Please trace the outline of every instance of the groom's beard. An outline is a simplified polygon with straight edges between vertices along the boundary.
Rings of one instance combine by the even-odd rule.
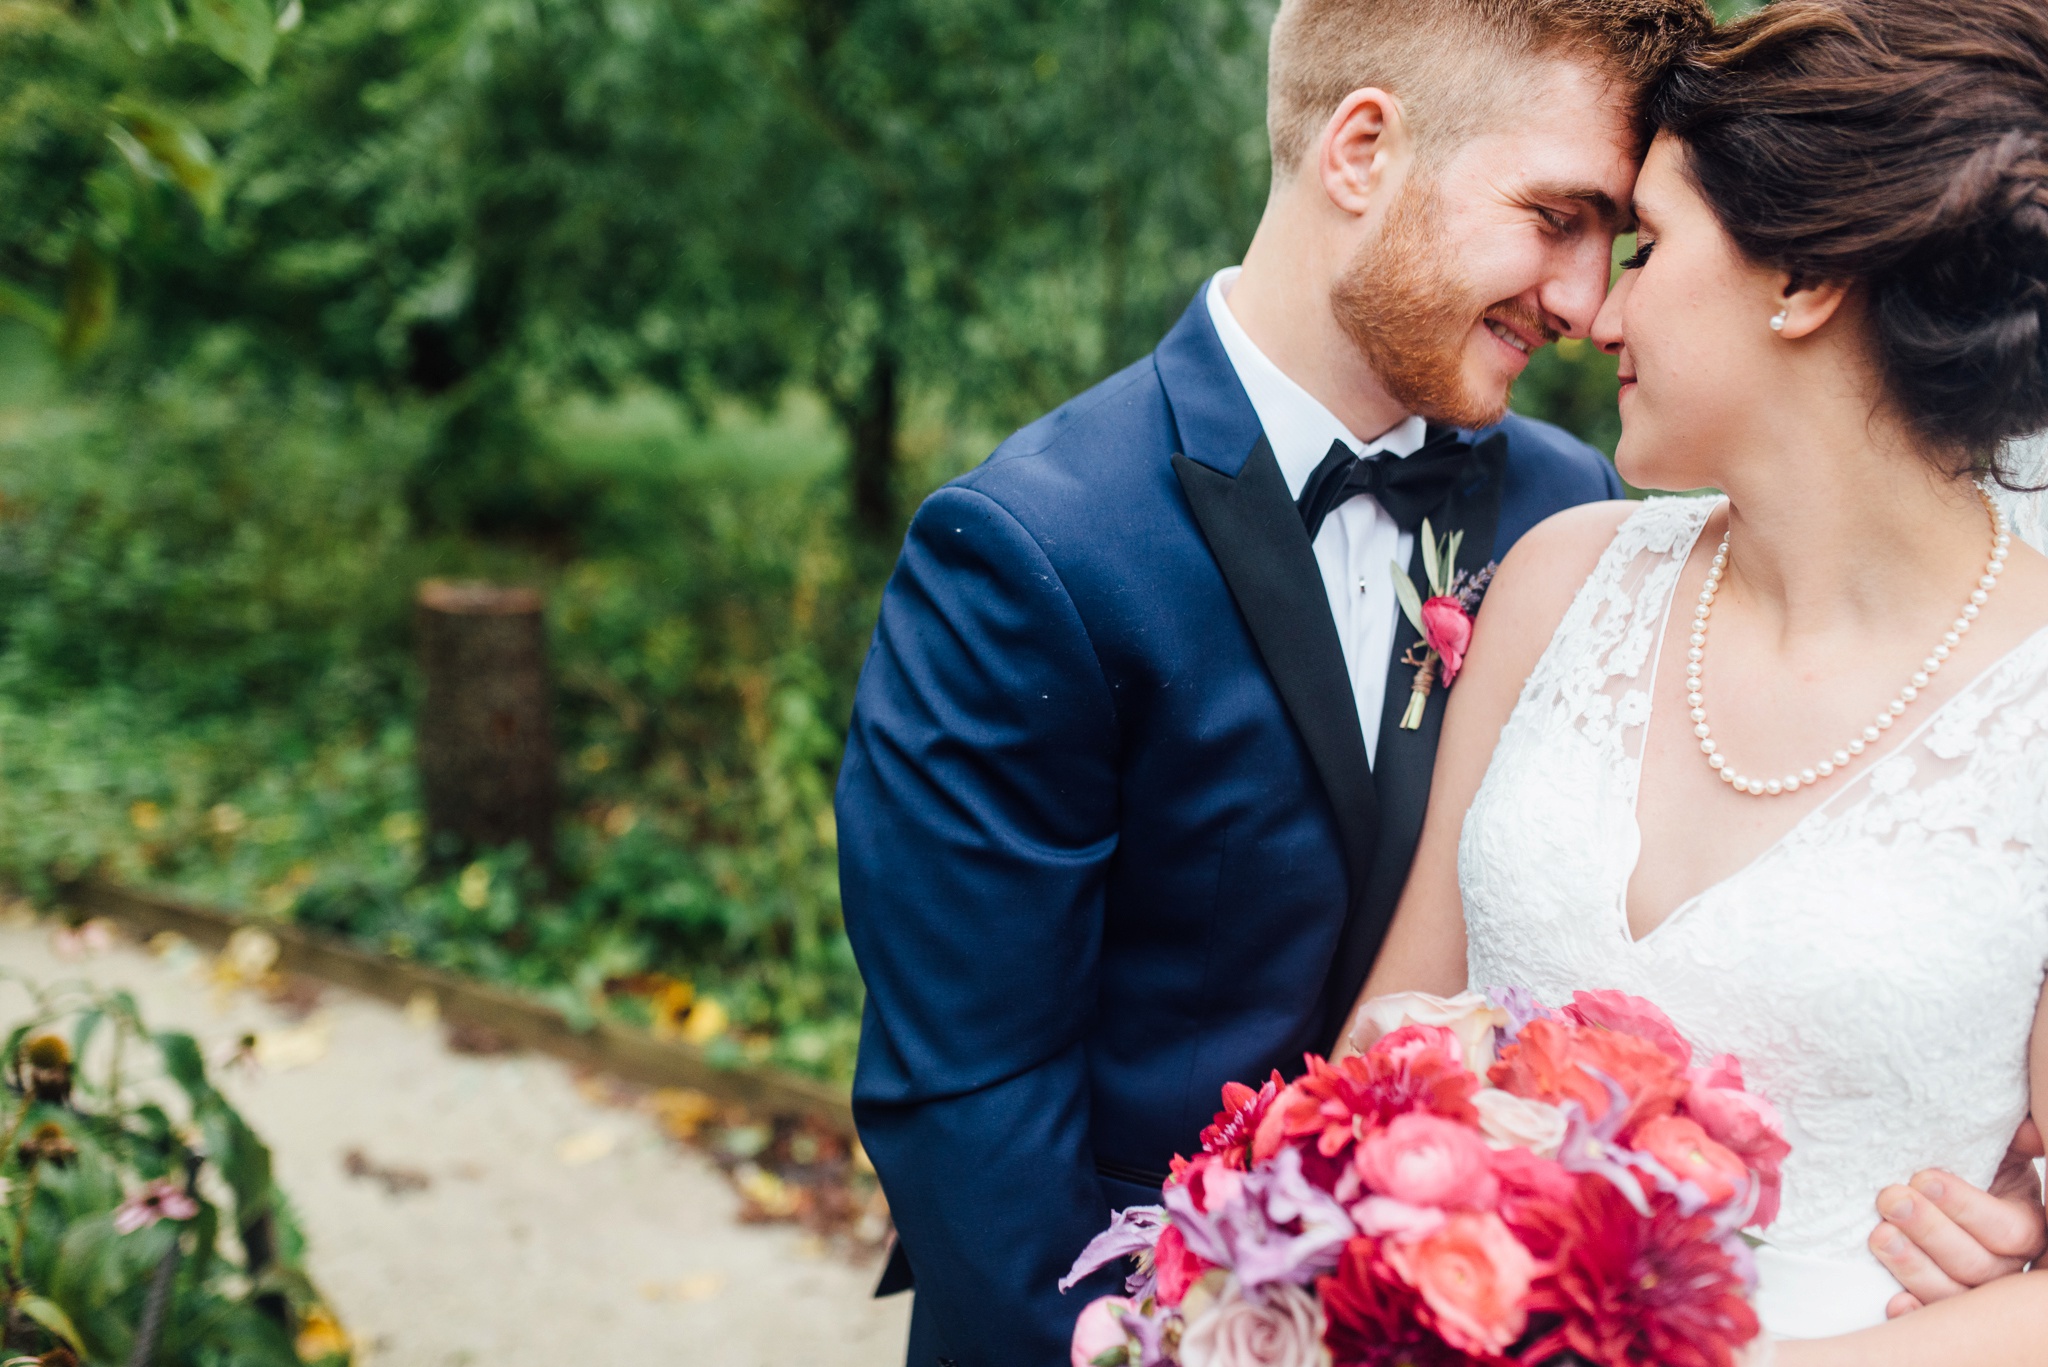
[[[1555,335],[1540,319],[1527,318],[1528,310],[1512,302],[1492,305],[1474,295],[1449,271],[1440,199],[1431,187],[1417,185],[1394,205],[1378,239],[1361,251],[1331,292],[1334,314],[1388,392],[1405,410],[1447,427],[1478,428],[1497,422],[1506,412],[1509,392],[1472,393],[1464,378],[1464,361],[1470,332],[1484,315],[1498,314],[1531,324],[1539,337]]]

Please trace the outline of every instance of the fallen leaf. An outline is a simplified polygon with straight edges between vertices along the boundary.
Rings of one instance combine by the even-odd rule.
[[[694,1013],[695,997],[693,985],[686,981],[672,981],[655,993],[649,1004],[653,1034],[658,1039],[673,1039],[682,1035]]]
[[[557,1147],[556,1156],[566,1166],[581,1166],[598,1161],[610,1155],[617,1146],[617,1136],[609,1130],[595,1129],[572,1136],[562,1141]]]
[[[447,1049],[455,1053],[476,1056],[492,1056],[516,1052],[517,1045],[507,1036],[489,1027],[466,1021],[456,1021],[448,1026],[445,1036]]]
[[[413,993],[408,999],[404,1008],[404,1018],[409,1026],[424,1030],[431,1029],[440,1021],[440,1008],[438,997],[430,991],[422,989]]]
[[[641,1296],[651,1301],[674,1301],[687,1303],[705,1300],[715,1297],[725,1289],[728,1279],[724,1273],[711,1272],[686,1276],[674,1282],[643,1282],[639,1289]]]
[[[759,1216],[771,1219],[785,1219],[796,1213],[798,1205],[797,1193],[776,1174],[750,1161],[742,1164],[733,1171],[734,1183],[744,1198],[758,1208]]]
[[[708,1044],[726,1032],[731,1021],[725,1007],[715,998],[703,997],[690,1010],[679,1031],[680,1036],[685,1042],[700,1046]]]
[[[302,1317],[294,1347],[301,1361],[311,1363],[330,1356],[349,1353],[352,1345],[351,1339],[336,1317],[324,1306],[316,1305]]]
[[[686,1088],[662,1088],[650,1095],[645,1104],[664,1132],[679,1141],[688,1142],[696,1138],[703,1126],[718,1114],[719,1104],[704,1092]]]
[[[258,984],[274,969],[280,957],[281,948],[275,936],[258,927],[246,926],[237,929],[230,936],[215,965],[216,979],[224,986],[232,987]]]
[[[302,974],[273,974],[267,976],[262,983],[262,991],[267,1000],[290,1019],[302,1020],[309,1016],[318,1005],[323,993],[322,984],[317,980]]]
[[[431,1186],[431,1177],[421,1170],[377,1164],[360,1148],[352,1148],[343,1155],[342,1166],[346,1175],[357,1179],[373,1181],[383,1186],[388,1194],[394,1197],[425,1190]]]
[[[332,1022],[323,1016],[315,1016],[301,1026],[257,1033],[252,1051],[255,1060],[264,1069],[272,1071],[287,1071],[308,1066],[324,1058],[332,1044]]]

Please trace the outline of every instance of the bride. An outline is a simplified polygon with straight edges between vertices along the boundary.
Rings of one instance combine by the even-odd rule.
[[[1366,994],[1517,984],[1554,1003],[1581,988],[1617,988],[1653,999],[1706,1051],[1738,1054],[1753,1088],[1777,1104],[1791,1142],[1781,1214],[1759,1252],[1759,1310],[1785,1366],[2048,1362],[2048,1277],[2012,1276],[1886,1322],[1896,1285],[1876,1256],[1896,1236],[1866,1194],[1933,1168],[1986,1184],[2035,1097],[2048,1090],[2048,560],[2024,542],[2038,530],[2014,439],[2048,426],[2048,7],[2031,0],[1783,0],[1717,34],[1651,96],[1655,140],[1637,185],[1638,246],[1594,327],[1622,371],[1620,470],[1635,486],[1726,495],[1582,507],[1531,532],[1500,569],[1450,705],[1421,852]],[[1878,1210],[1904,1221],[1926,1185],[1888,1188]]]

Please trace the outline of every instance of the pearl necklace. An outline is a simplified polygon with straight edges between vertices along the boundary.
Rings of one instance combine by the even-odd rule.
[[[1974,590],[1942,638],[1908,682],[1875,718],[1842,747],[1801,771],[1766,780],[1740,774],[1720,752],[1706,718],[1702,675],[1709,616],[1728,561],[1729,539],[1724,533],[1696,606],[1689,641],[1687,673],[1687,702],[1700,748],[1709,766],[1737,792],[1753,796],[1791,794],[1847,768],[1882,736],[1920,695],[1973,626],[2004,568],[2011,540],[2002,511],[1979,485],[1993,530],[1992,550]]]

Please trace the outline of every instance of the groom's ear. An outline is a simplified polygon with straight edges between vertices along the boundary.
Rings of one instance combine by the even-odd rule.
[[[1317,165],[1323,187],[1334,205],[1347,213],[1364,217],[1377,205],[1388,203],[1412,162],[1412,143],[1401,101],[1383,89],[1372,87],[1353,91],[1340,104],[1324,128]]]
[[[1784,339],[1795,340],[1816,333],[1839,312],[1847,298],[1850,286],[1842,282],[1806,282],[1795,276],[1784,276],[1777,301],[1783,311],[1784,325],[1778,332]]]

